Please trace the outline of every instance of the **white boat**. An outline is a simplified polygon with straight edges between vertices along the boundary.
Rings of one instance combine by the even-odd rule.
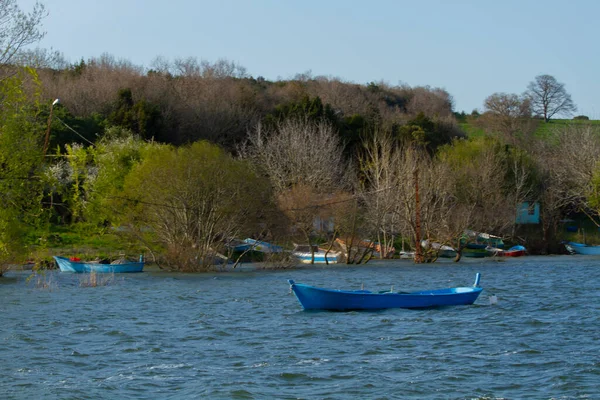
[[[313,259],[313,253],[308,245],[296,245],[292,253],[301,263],[310,264],[312,260],[313,263],[326,264],[333,264],[338,262],[341,255],[341,252],[331,251],[327,252],[327,251],[313,244],[314,260]]]
[[[429,240],[422,240],[421,245],[426,250],[431,250],[437,253],[439,257],[452,258],[456,256],[456,250],[450,246],[434,242],[430,242]]]

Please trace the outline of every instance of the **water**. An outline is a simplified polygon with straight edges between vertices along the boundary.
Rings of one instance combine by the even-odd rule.
[[[33,281],[25,282],[29,272],[11,272],[0,281],[0,399],[135,399],[139,398],[284,399],[600,399],[600,360],[598,350],[600,335],[600,259],[586,256],[559,256],[555,257],[526,257],[498,262],[479,260],[418,266],[406,261],[374,263],[359,267],[311,267],[290,271],[263,271],[210,274],[169,274],[160,271],[114,276],[107,286],[82,287],[82,275],[51,272],[46,278],[49,288],[36,288]],[[289,290],[286,279],[325,287],[382,290],[411,290],[471,285],[476,272],[481,272],[484,291],[474,306],[427,310],[392,309],[374,312],[304,312]],[[489,304],[491,295],[496,295],[497,304]]]

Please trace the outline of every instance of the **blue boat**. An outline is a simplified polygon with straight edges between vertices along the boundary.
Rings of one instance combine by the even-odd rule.
[[[407,293],[390,291],[380,292],[373,292],[366,290],[358,290],[354,291],[319,288],[297,283],[292,280],[287,280],[291,288],[304,310],[327,310],[338,311],[361,310],[373,310],[393,308],[405,308],[412,309],[429,308],[445,306],[470,305],[474,303],[483,289],[479,287],[480,274],[476,273],[475,284],[471,287],[458,287],[419,291]]]
[[[85,273],[131,273],[142,272],[144,267],[144,262],[142,256],[140,256],[140,261],[136,262],[127,262],[107,264],[96,262],[88,262],[57,256],[52,257],[55,259],[59,267],[62,272]]]
[[[570,251],[583,255],[600,255],[600,246],[596,245],[589,245],[581,243],[573,242],[568,242],[567,245],[569,250],[570,247]]]
[[[266,242],[249,238],[242,240],[232,240],[226,245],[235,252],[253,251],[265,253],[279,253],[283,252],[283,248],[279,246]]]

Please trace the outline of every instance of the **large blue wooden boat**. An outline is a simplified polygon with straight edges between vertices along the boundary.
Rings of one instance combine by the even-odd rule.
[[[95,272],[96,273],[131,273],[142,272],[144,267],[144,262],[141,256],[139,262],[126,262],[106,264],[95,262],[88,262],[57,256],[52,257],[55,259],[59,267],[62,272],[85,273]]]
[[[477,272],[473,287],[456,287],[432,290],[426,290],[407,293],[390,291],[382,292],[373,292],[365,290],[354,290],[356,291],[327,289],[296,283],[292,280],[287,280],[291,288],[300,303],[305,310],[330,310],[337,311],[360,310],[374,310],[392,308],[407,308],[411,309],[463,305],[470,305],[474,303],[483,289],[479,287],[480,274]]]

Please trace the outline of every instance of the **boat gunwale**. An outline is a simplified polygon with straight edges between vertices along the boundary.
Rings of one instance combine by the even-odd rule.
[[[432,296],[455,296],[459,294],[480,292],[484,289],[480,287],[467,287],[463,286],[429,290],[424,290],[412,292],[393,292],[389,291],[381,292],[376,292],[365,290],[357,290],[355,291],[339,289],[334,289],[322,288],[299,283],[292,283],[289,285],[306,288],[312,290],[330,293],[358,295],[391,296],[389,295],[404,296],[425,296],[423,297]],[[458,289],[465,289],[465,291],[457,292],[444,292],[450,290],[455,290]]]

